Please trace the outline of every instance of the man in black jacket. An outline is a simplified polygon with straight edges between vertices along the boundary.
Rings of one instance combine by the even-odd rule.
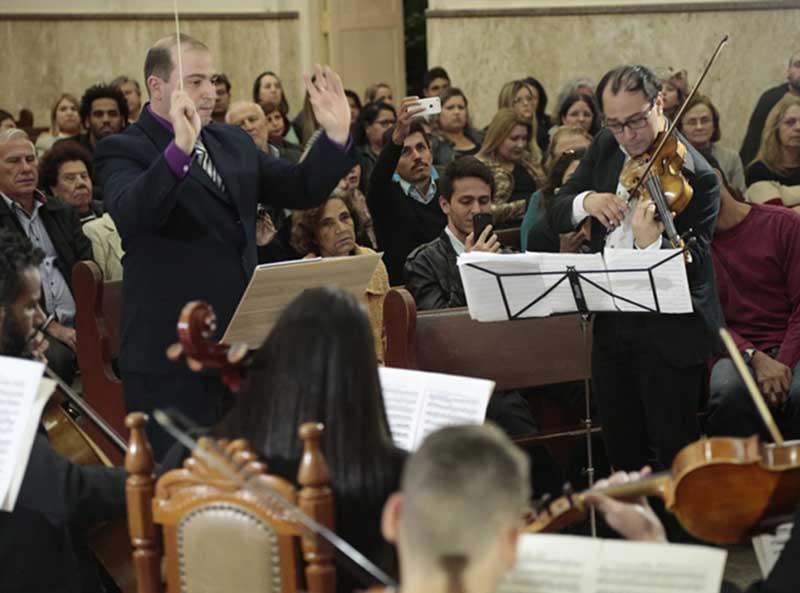
[[[212,78],[215,71],[211,53],[205,44],[182,34],[180,44],[174,34],[157,42],[148,52],[145,62],[146,84],[150,99],[136,123],[100,142],[94,156],[99,183],[103,186],[105,205],[120,234],[125,252],[120,363],[127,409],[148,412],[159,406],[174,406],[201,425],[211,425],[223,415],[226,389],[218,378],[194,373],[184,363],[174,364],[166,358],[166,348],[176,340],[176,326],[181,310],[191,300],[205,300],[214,307],[221,332],[226,328],[257,264],[256,219],[258,203],[296,209],[321,204],[355,163],[349,140],[350,110],[337,74],[318,68],[314,83],[306,77],[306,88],[323,133],[302,163],[296,165],[263,153],[242,129],[210,121],[216,96]],[[155,427],[147,433],[158,457],[171,445],[166,434]],[[177,61],[177,51],[182,55],[182,86]]]
[[[33,145],[22,130],[9,130],[0,134],[0,227],[28,237],[45,255],[40,271],[43,281],[43,300],[46,311],[56,316],[49,326],[49,333],[57,339],[52,340],[46,356],[52,369],[67,382],[71,382],[76,366],[75,350],[76,336],[74,328],[75,304],[71,289],[72,268],[78,261],[92,259],[91,243],[83,233],[78,213],[72,206],[47,196],[36,189],[38,178],[37,160]]]
[[[379,247],[384,253],[384,259],[391,285],[403,284],[403,268],[407,257],[414,248],[435,239],[447,223],[438,200],[440,193],[437,184],[438,175],[432,164],[433,160],[429,139],[420,123],[412,120],[424,110],[417,103],[417,97],[406,97],[401,103],[395,128],[387,132],[384,147],[371,173],[367,195],[367,204],[373,219]]]
[[[44,592],[67,593],[93,593],[105,590],[99,567],[91,556],[81,535],[81,529],[95,521],[108,520],[125,516],[125,470],[121,468],[78,466],[56,453],[42,430],[35,438],[16,503],[13,512],[0,512],[0,591],[34,593]],[[16,357],[27,356],[45,344],[32,340],[39,334],[37,329],[44,321],[44,315],[38,304],[41,292],[41,278],[38,267],[44,255],[34,248],[28,239],[8,230],[0,230],[0,355]]]
[[[762,94],[749,120],[747,131],[740,150],[740,156],[745,168],[755,159],[761,144],[761,137],[767,116],[771,110],[784,95],[789,92],[800,96],[800,51],[795,51],[790,58],[787,70],[787,82],[769,89]]]
[[[440,207],[447,217],[447,225],[442,233],[434,240],[416,248],[406,260],[404,272],[405,286],[415,299],[418,310],[440,309],[466,306],[466,300],[457,262],[458,255],[470,251],[485,251],[497,253],[501,247],[489,224],[477,240],[473,233],[473,217],[477,214],[490,212],[494,188],[494,178],[492,172],[480,161],[473,157],[464,157],[453,161],[449,164],[441,181]]]
[[[664,315],[649,313],[606,313],[595,316],[592,355],[592,385],[602,417],[603,432],[612,466],[631,472],[649,463],[651,446],[661,466],[669,467],[676,452],[699,437],[696,413],[705,373],[705,363],[717,348],[716,330],[723,322],[715,287],[710,245],[719,208],[719,187],[716,175],[702,156],[685,140],[681,140],[687,149],[683,172],[695,195],[674,221],[679,234],[691,229],[696,239],[690,246],[691,260],[687,268],[694,311],[688,314]],[[574,231],[587,217],[591,217],[591,250],[614,248],[659,249],[667,243],[662,237],[663,225],[656,217],[654,203],[643,197],[629,204],[627,189],[619,182],[621,172],[628,159],[638,157],[652,147],[656,135],[667,128],[658,79],[643,66],[622,66],[607,73],[598,86],[598,100],[608,126],[598,134],[575,173],[557,194],[549,213],[553,228],[560,233]]]

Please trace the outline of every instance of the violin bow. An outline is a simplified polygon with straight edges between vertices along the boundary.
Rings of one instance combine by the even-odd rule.
[[[214,439],[208,439],[213,451],[209,451],[199,445],[198,441],[190,436],[176,424],[176,419],[189,428],[194,428],[191,422],[178,413],[155,409],[153,413],[154,418],[170,435],[209,465],[238,485],[253,494],[269,508],[277,510],[285,518],[295,522],[302,526],[308,534],[319,536],[329,544],[354,565],[386,587],[397,587],[397,583],[350,544],[327,527],[321,524],[306,514],[297,506],[284,498],[279,492],[239,470],[235,461],[223,450],[219,447]],[[357,574],[363,579],[363,574]],[[372,584],[365,582],[368,587]]]
[[[710,60],[705,67],[701,75],[680,107],[668,129],[660,141],[650,160],[648,162],[643,173],[633,189],[629,192],[631,196],[635,195],[647,178],[653,166],[667,142],[669,138],[674,132],[680,119],[689,103],[694,97],[710,69],[716,60],[722,49],[729,39],[729,35],[726,34],[720,41]]]
[[[182,56],[181,39],[179,19],[178,4],[178,0],[173,0],[174,13],[174,17],[176,32],[176,48],[177,62],[179,81],[179,88],[182,93],[184,90],[183,73],[182,62]]]
[[[766,403],[756,384],[733,339],[727,329],[720,328],[719,333],[737,370],[745,384],[756,407],[772,437],[776,445],[781,446],[784,444],[784,440]]]

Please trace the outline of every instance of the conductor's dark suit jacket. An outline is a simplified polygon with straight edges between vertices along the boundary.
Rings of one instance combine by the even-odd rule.
[[[716,290],[710,246],[720,205],[719,184],[716,175],[708,163],[683,137],[679,136],[687,150],[683,173],[694,190],[693,198],[688,205],[675,219],[675,225],[680,235],[691,229],[696,240],[690,247],[692,261],[687,268],[694,314],[680,314],[624,313],[641,317],[638,326],[660,350],[661,355],[677,368],[702,363],[715,353],[718,347],[717,330],[724,322]],[[625,156],[609,129],[603,129],[598,134],[572,177],[558,192],[549,212],[551,226],[560,233],[576,230],[572,220],[573,201],[578,194],[585,191],[616,193],[619,177],[625,162]],[[603,251],[607,234],[604,226],[596,219],[592,217],[591,242],[592,251]],[[620,315],[612,313],[598,315],[595,324],[596,337],[601,339],[605,328]]]
[[[322,134],[303,163],[296,165],[261,152],[240,128],[212,122],[203,128],[202,139],[228,191],[222,192],[194,159],[186,177],[179,180],[168,166],[164,153],[174,135],[157,121],[147,106],[139,120],[122,133],[108,137],[98,144],[94,158],[96,171],[104,190],[104,202],[120,233],[125,252],[123,286],[121,369],[139,373],[189,373],[185,366],[169,362],[164,354],[168,345],[176,341],[176,323],[183,305],[198,298],[209,302],[217,314],[220,331],[226,328],[256,266],[255,220],[257,203],[293,208],[308,208],[320,204],[355,163],[355,158]]]

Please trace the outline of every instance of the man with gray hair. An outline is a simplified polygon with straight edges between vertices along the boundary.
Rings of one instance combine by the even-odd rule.
[[[80,219],[77,210],[60,200],[49,198],[37,188],[39,177],[35,148],[26,133],[18,128],[0,132],[0,227],[28,237],[34,246],[42,250],[45,256],[39,267],[42,278],[42,294],[44,309],[55,316],[47,331],[52,337],[46,356],[52,369],[68,383],[72,381],[76,365],[75,353],[76,335],[73,328],[76,306],[71,290],[71,274],[73,266],[80,260],[92,259],[92,245],[82,232]]]
[[[402,590],[408,592],[445,593],[449,591],[467,591],[471,593],[488,593],[494,590],[504,576],[516,563],[517,543],[530,493],[529,466],[526,456],[497,428],[491,425],[447,427],[431,434],[408,461],[403,473],[400,492],[392,495],[385,504],[382,525],[384,538],[396,544],[399,556]]]
[[[136,80],[122,74],[111,82],[111,86],[117,87],[124,94],[128,107],[128,123],[134,123],[139,117],[142,105],[141,96],[141,90],[139,84]]]

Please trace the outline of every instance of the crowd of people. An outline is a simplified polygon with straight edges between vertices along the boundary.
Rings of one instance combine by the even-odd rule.
[[[561,88],[549,114],[546,88],[531,75],[508,81],[498,91],[497,110],[484,129],[470,119],[468,98],[441,66],[429,69],[420,84],[420,97],[440,97],[441,114],[425,118],[417,96],[396,98],[390,85],[377,81],[361,97],[325,67],[306,78],[303,106],[291,110],[278,72],[264,71],[253,80],[251,101],[230,101],[234,81],[215,69],[212,54],[200,40],[170,35],[146,52],[144,85],[125,75],[55,99],[48,129],[20,129],[9,112],[0,110],[1,354],[40,356],[69,384],[77,370],[71,269],[80,260],[95,260],[107,280],[123,280],[120,368],[127,410],[150,412],[166,402],[223,436],[245,436],[281,475],[292,478],[301,454],[293,435],[300,421],[323,421],[340,532],[383,568],[396,575],[395,542],[405,590],[436,573],[443,591],[451,575],[435,560],[449,553],[463,554],[475,568],[459,574],[474,592],[489,591],[513,563],[519,519],[531,486],[528,463],[503,435],[522,436],[537,431],[529,409],[518,392],[495,394],[486,416],[502,429],[449,429],[435,435],[412,457],[393,446],[375,367],[385,358],[383,300],[391,286],[405,285],[421,310],[462,307],[467,304],[456,261],[463,252],[506,252],[495,230],[518,232],[521,250],[578,253],[614,248],[660,249],[664,228],[650,199],[631,197],[619,176],[628,162],[644,154],[675,117],[684,152],[684,173],[695,197],[674,219],[678,232],[693,231],[688,271],[694,312],[678,316],[598,314],[593,330],[592,391],[597,400],[610,462],[628,477],[650,462],[667,469],[678,451],[702,435],[746,436],[767,433],[730,359],[721,355],[715,331],[727,325],[787,439],[800,437],[800,270],[793,257],[800,257],[800,51],[789,57],[786,83],[766,91],[755,108],[739,153],[721,141],[719,112],[710,96],[698,94],[679,112],[690,87],[686,71],[655,72],[643,66],[620,66],[598,79],[574,78]],[[305,258],[354,256],[377,251],[384,255],[366,289],[366,315],[356,300],[335,290],[307,291],[287,309],[254,359],[247,395],[233,400],[218,376],[194,373],[168,361],[164,355],[184,303],[200,298],[211,303],[225,328],[257,264]],[[69,473],[98,488],[62,483],[57,519],[46,556],[74,543],[74,520],[123,513],[120,472],[81,473],[48,449],[46,439],[37,439],[20,501],[24,513],[0,514],[0,534],[27,529],[35,547],[42,516],[49,515],[46,471]],[[20,571],[7,582],[25,591],[32,581],[49,590],[102,590],[78,553],[55,574]],[[618,506],[599,495],[593,500],[602,511],[649,518],[639,531],[623,519],[617,531],[635,539],[664,538],[660,523],[643,501]],[[151,425],[148,436],[159,459],[168,459],[172,442]],[[457,527],[466,518],[483,521],[481,543]],[[476,236],[473,218],[489,214],[493,222]],[[708,417],[701,428],[696,411],[708,392]],[[12,553],[12,540],[0,539],[0,558]],[[47,322],[47,341],[33,339]],[[775,578],[792,581],[787,568]]]

